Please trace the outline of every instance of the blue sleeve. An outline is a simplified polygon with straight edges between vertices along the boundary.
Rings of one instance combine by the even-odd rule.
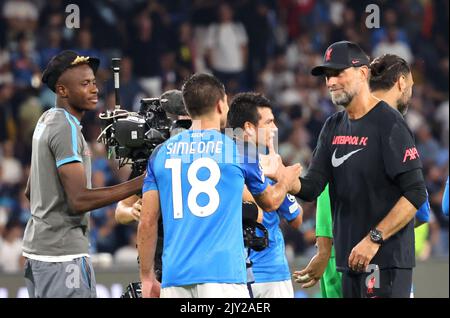
[[[265,191],[269,184],[268,179],[264,175],[261,167],[259,162],[255,163],[251,163],[244,161],[242,165],[244,172],[245,183],[250,191],[253,195],[258,195]]]
[[[254,145],[247,142],[237,142],[237,146],[238,150],[240,164],[243,171],[245,182],[250,192],[254,195],[258,195],[262,193],[266,189],[269,184],[269,180],[265,177],[260,164],[259,161],[258,151]]]
[[[301,209],[294,196],[287,194],[287,195],[285,199],[277,211],[281,217],[282,217],[288,221],[291,221],[297,218],[297,216],[301,213]]]
[[[150,190],[158,190],[158,187],[154,171],[154,164],[158,150],[161,149],[159,145],[153,152],[148,161],[148,163],[146,171],[146,175],[144,179],[142,191],[142,193],[144,193]]]
[[[443,196],[442,205],[442,209],[443,213],[447,216],[449,215],[449,178],[447,178],[447,180]]]
[[[431,209],[430,206],[428,199],[428,197],[426,201],[417,211],[415,217],[418,221],[423,222],[429,222]]]

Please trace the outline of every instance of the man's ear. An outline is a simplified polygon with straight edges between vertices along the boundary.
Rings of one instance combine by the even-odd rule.
[[[224,111],[224,101],[221,99],[219,99],[216,105],[216,108],[219,114],[222,114]]]
[[[55,86],[55,93],[63,98],[66,98],[68,94],[66,87],[64,85],[60,84],[57,83]]]
[[[406,82],[406,77],[404,75],[400,75],[397,81],[397,86],[400,92],[404,92],[404,89],[405,91],[407,85]]]
[[[359,68],[359,69],[361,73],[360,73],[364,81],[368,81],[369,77],[370,70],[369,69],[366,65],[364,65]]]
[[[253,124],[247,121],[248,122],[245,122],[244,126],[244,130],[247,134],[248,135],[252,137],[256,135],[256,132]]]

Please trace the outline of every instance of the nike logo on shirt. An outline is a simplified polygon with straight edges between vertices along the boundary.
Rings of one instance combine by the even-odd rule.
[[[360,148],[345,155],[339,158],[336,158],[336,153],[337,149],[333,152],[332,159],[332,166],[336,168],[343,164],[344,162],[354,154],[365,148]]]

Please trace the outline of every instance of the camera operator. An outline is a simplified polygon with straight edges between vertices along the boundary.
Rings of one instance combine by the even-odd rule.
[[[162,94],[160,97],[161,104],[166,112],[167,117],[173,121],[173,125],[171,131],[172,135],[178,133],[185,129],[189,128],[190,124],[190,120],[182,101],[181,91],[177,90],[169,90]],[[115,213],[115,218],[118,223],[123,224],[128,224],[134,221],[139,222],[142,205],[142,200],[138,195],[134,195],[118,202]],[[163,240],[162,222],[160,218],[158,223],[159,229],[159,234],[157,246],[157,250],[155,256],[155,271],[158,281],[161,281],[162,269],[162,264],[161,264]],[[160,291],[160,285],[154,284],[154,291],[155,295],[159,295]],[[132,171],[130,178],[132,178],[136,175],[140,175],[138,171]]]

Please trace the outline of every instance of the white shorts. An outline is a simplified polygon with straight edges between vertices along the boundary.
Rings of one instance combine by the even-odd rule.
[[[167,287],[161,289],[160,298],[249,298],[249,292],[245,284],[237,284],[215,283],[205,283],[203,284],[198,284],[182,286]]]
[[[273,282],[259,283],[255,283],[251,284],[251,288],[253,293],[254,298],[294,298],[294,292],[292,282],[291,280],[286,280],[284,281]]]

